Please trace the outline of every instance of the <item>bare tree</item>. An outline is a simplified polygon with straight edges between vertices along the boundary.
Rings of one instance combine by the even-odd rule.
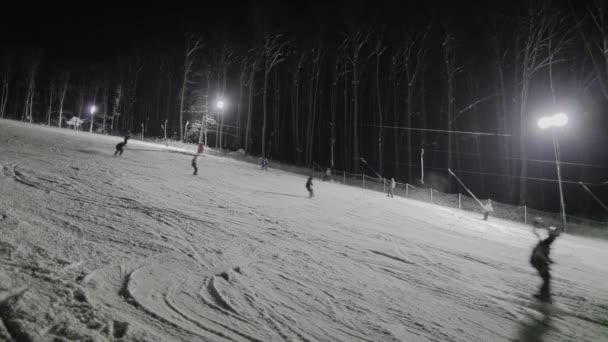
[[[448,138],[447,143],[447,165],[448,169],[453,169],[453,156],[452,151],[453,145],[452,138],[452,134],[454,118],[454,78],[456,74],[455,57],[454,58],[453,46],[454,36],[450,33],[446,31],[442,46],[446,75],[447,108],[446,113],[448,126],[447,127],[448,132],[447,134]],[[452,188],[450,181],[448,189],[451,193]]]
[[[11,76],[11,64],[12,60],[11,55],[3,52],[0,56],[1,57],[0,62],[0,77],[1,81],[0,86],[0,119],[4,118],[9,98],[9,88]]]
[[[382,36],[378,36],[376,40],[376,44],[371,55],[375,57],[375,83],[377,111],[378,120],[377,147],[378,158],[379,164],[379,172],[382,176],[383,172],[383,127],[384,123],[383,120],[382,101],[380,79],[380,64],[382,55],[386,51],[386,47],[382,43]]]
[[[586,9],[586,13],[591,19],[589,20],[579,19],[574,9],[571,6],[572,14],[576,22],[579,34],[585,46],[585,49],[593,65],[600,88],[605,99],[608,100],[608,5],[605,1],[599,0],[594,0]],[[589,29],[592,32],[587,32],[584,22],[588,22],[593,23]]]
[[[535,73],[545,67],[563,61],[556,58],[561,52],[566,43],[569,30],[561,33],[558,29],[561,19],[557,14],[549,11],[546,7],[536,8],[530,6],[523,26],[522,35],[524,44],[519,53],[519,61],[521,73],[521,85],[519,93],[520,155],[521,161],[519,203],[523,206],[526,202],[527,152],[527,106],[530,83]],[[554,42],[551,46],[551,50],[547,49],[550,39]]]
[[[51,122],[52,110],[53,101],[54,89],[55,85],[54,81],[51,81],[49,92],[49,98],[47,116],[47,126],[50,126]]]
[[[349,66],[352,80],[352,88],[353,122],[352,133],[354,171],[357,172],[359,168],[359,159],[360,157],[359,146],[359,91],[361,75],[363,67],[362,64],[363,62],[361,57],[362,49],[368,41],[369,35],[367,34],[364,35],[360,32],[356,32],[346,37],[343,44],[346,60]]]
[[[266,36],[262,52],[264,60],[264,74],[263,97],[263,112],[262,135],[262,157],[266,157],[266,137],[267,115],[267,100],[268,78],[272,69],[284,60],[283,53],[283,49],[287,42],[279,43],[281,35],[275,36]]]
[[[63,109],[65,98],[67,91],[69,83],[70,75],[68,72],[66,72],[62,74],[60,82],[59,95],[59,114],[58,127],[62,127],[63,117]]]
[[[244,89],[247,85],[247,74],[249,63],[249,56],[245,56],[241,58],[239,77],[239,92],[237,106],[236,136],[236,144],[237,148],[242,148],[242,122],[243,120],[242,115],[243,103]]]
[[[181,127],[184,127],[183,121],[184,105],[186,91],[187,85],[192,82],[189,79],[193,64],[197,53],[202,47],[202,43],[201,38],[193,35],[188,35],[185,40],[185,44],[184,65],[183,72],[182,85],[180,93],[180,103],[179,114],[180,140],[184,139]]]
[[[299,126],[300,118],[299,112],[300,108],[300,88],[302,71],[306,57],[306,53],[302,52],[299,57],[296,61],[294,73],[293,78],[293,84],[291,98],[292,127],[293,137],[295,143],[296,153],[297,153],[296,162],[299,165],[301,161],[302,150],[300,140],[300,130]]]
[[[393,120],[393,126],[396,127],[400,126],[399,106],[401,97],[400,94],[400,87],[403,71],[403,61],[402,54],[404,49],[394,49],[394,50],[391,56],[390,73],[389,71],[391,89]],[[393,132],[393,150],[394,154],[393,159],[394,168],[393,173],[396,177],[399,173],[400,149],[400,142],[399,142],[402,131],[395,129]]]
[[[251,139],[251,130],[253,107],[253,103],[255,80],[255,74],[258,67],[260,56],[257,51],[253,51],[254,56],[251,61],[251,65],[249,70],[248,87],[249,85],[248,94],[248,105],[247,118],[245,140],[245,151],[250,153]]]
[[[330,115],[331,117],[329,125],[330,131],[330,166],[332,169],[335,168],[335,144],[337,139],[336,136],[336,126],[337,108],[338,88],[338,84],[341,76],[340,67],[340,61],[336,60],[333,67],[332,72],[332,80],[330,96]]]
[[[2,83],[2,88],[0,94],[0,119],[4,118],[6,107],[8,102],[9,88],[9,76],[8,72],[7,72],[3,74]]]
[[[313,48],[311,52],[311,66],[310,75],[308,80],[309,88],[307,125],[306,132],[306,165],[311,165],[312,161],[312,156],[314,137],[314,129],[316,118],[317,104],[321,65],[320,67],[322,53],[320,48]]]
[[[406,91],[406,127],[412,127],[414,112],[414,91],[419,80],[422,77],[424,65],[423,61],[426,53],[426,40],[428,33],[428,28],[423,31],[411,35],[406,41],[403,48],[401,66],[404,72]],[[412,133],[409,129],[406,133],[407,137],[408,165],[408,180],[411,180],[413,176],[413,156],[414,152],[412,148]]]
[[[103,87],[102,98],[102,114],[103,118],[102,125],[102,134],[106,134],[106,128],[108,113],[107,107],[108,99],[108,88],[107,84]]]
[[[233,50],[230,48],[224,45],[221,52],[220,59],[219,63],[222,83],[221,95],[222,99],[225,96],[227,80],[227,75],[229,67],[233,62]],[[220,115],[219,120],[220,129],[219,134],[219,148],[224,148],[223,140],[224,116],[226,115]]]
[[[34,57],[31,62],[29,66],[26,83],[27,84],[26,91],[25,101],[23,110],[22,121],[28,119],[30,123],[32,123],[33,117],[33,105],[35,93],[35,80],[38,67],[39,63],[39,58]]]
[[[116,88],[113,99],[112,104],[111,128],[111,133],[115,132],[114,131],[114,128],[115,120],[120,114],[119,112],[120,104],[122,96],[122,83],[119,83]],[[166,130],[166,125],[165,128]]]

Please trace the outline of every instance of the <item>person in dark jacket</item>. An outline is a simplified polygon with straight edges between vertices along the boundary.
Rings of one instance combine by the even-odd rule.
[[[122,142],[116,145],[116,150],[114,154],[115,157],[118,153],[118,155],[121,156],[123,152],[123,148],[127,143],[127,142],[130,137],[130,135],[128,135],[124,137],[124,142]]]
[[[313,181],[313,177],[311,176],[310,176],[307,181],[306,184],[306,188],[309,192],[309,198],[313,197],[314,195],[312,185],[313,187],[312,179]]]
[[[197,175],[198,170],[197,165],[197,159],[198,155],[194,155],[194,156],[192,160],[191,165],[194,169],[193,175]]]
[[[553,262],[550,257],[550,251],[551,245],[559,235],[558,230],[554,227],[549,227],[549,236],[543,240],[541,238],[533,250],[530,259],[531,264],[538,272],[543,281],[538,294],[533,295],[544,303],[551,303],[550,282],[551,278],[550,271],[550,266]]]

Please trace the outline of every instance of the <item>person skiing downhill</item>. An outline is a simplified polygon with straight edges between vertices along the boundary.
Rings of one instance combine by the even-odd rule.
[[[394,190],[396,186],[396,183],[394,178],[391,178],[391,181],[388,193],[387,192],[387,197],[395,198],[394,197]]]
[[[198,154],[194,155],[194,156],[192,160],[191,165],[194,169],[193,175],[197,175],[198,170],[197,165],[197,160]]]
[[[261,164],[261,170],[268,170],[268,162],[267,158],[263,158],[261,162],[262,166]]]
[[[323,180],[323,181],[327,181],[331,180],[331,169],[329,168],[328,167],[324,175]]]
[[[551,278],[550,271],[550,264],[554,263],[549,255],[551,245],[559,235],[559,231],[554,227],[548,227],[549,233],[547,238],[543,239],[534,231],[535,235],[539,236],[539,241],[534,248],[531,255],[530,260],[531,265],[538,271],[540,277],[542,278],[543,282],[539,289],[539,293],[533,296],[537,298],[544,303],[551,303],[550,282]]]
[[[493,208],[492,204],[491,199],[488,199],[488,201],[487,205],[484,206],[483,212],[484,216],[484,220],[487,221],[490,213],[493,212]]]
[[[116,145],[116,152],[115,150],[114,156],[117,156],[117,153],[120,157],[121,156],[123,152],[123,148],[127,143],[127,142],[130,137],[130,135],[128,135],[124,137],[124,142],[122,142]]]
[[[313,181],[313,177],[311,176],[310,176],[307,181],[306,184],[306,188],[309,192],[309,198],[313,197],[314,195],[312,185],[313,187],[312,179]]]

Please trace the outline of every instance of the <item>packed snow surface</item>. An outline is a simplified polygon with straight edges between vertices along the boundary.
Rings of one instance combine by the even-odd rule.
[[[314,179],[315,198],[309,199],[305,187],[306,177],[275,170],[261,171],[258,165],[206,154],[198,159],[199,176],[193,176],[190,164],[193,151],[130,140],[122,157],[112,157],[120,138],[0,120],[0,340],[29,341],[81,340],[114,341],[534,341],[542,335],[548,341],[608,341],[608,242],[573,236],[560,236],[553,246],[553,307],[539,307],[532,298],[541,281],[527,261],[536,240],[529,226],[496,219],[483,221],[479,215],[401,198],[391,199],[380,193]]]

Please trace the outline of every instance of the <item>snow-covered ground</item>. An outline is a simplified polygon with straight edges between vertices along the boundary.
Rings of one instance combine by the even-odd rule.
[[[304,177],[276,170],[263,172],[254,164],[208,155],[199,158],[199,176],[192,176],[189,151],[130,140],[122,157],[112,157],[118,138],[0,120],[0,340],[37,341],[73,340],[186,341],[533,341],[543,333],[548,341],[608,341],[608,242],[573,236],[561,236],[554,245],[553,289],[555,305],[546,317],[533,308],[531,297],[541,281],[527,262],[536,239],[528,226],[495,219],[486,222],[474,214],[401,198],[390,199],[379,193],[315,180],[315,197],[308,200]]]

